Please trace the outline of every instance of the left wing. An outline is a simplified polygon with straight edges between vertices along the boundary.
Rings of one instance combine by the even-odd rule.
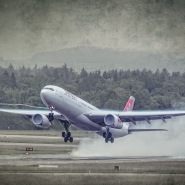
[[[131,122],[136,125],[136,121],[147,121],[148,123],[152,123],[149,121],[154,120],[162,120],[164,123],[166,119],[170,119],[173,117],[179,116],[183,116],[185,115],[185,111],[134,111],[122,112],[110,111],[106,111],[100,110],[102,111],[93,111],[89,113],[86,113],[85,116],[89,118],[92,121],[98,124],[100,124],[104,123],[104,117],[109,114],[115,115],[120,118],[121,121],[124,122]]]

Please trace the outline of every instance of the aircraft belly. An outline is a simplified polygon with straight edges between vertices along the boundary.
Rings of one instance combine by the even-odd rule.
[[[128,135],[128,131],[127,133],[124,129],[121,129],[109,128],[109,130],[112,134],[112,137],[115,138],[123,137],[127,135]],[[103,133],[106,132],[106,128],[104,127],[103,126],[102,131],[96,133],[99,135],[103,136]]]
[[[81,116],[77,116],[77,117],[70,120],[73,122],[74,126],[75,126],[83,130],[92,131],[101,131],[102,129],[103,128],[99,125],[89,120],[86,116],[82,115],[79,115]]]
[[[60,97],[61,98],[56,97],[55,98],[49,99],[47,102],[48,105],[50,105],[54,106],[56,111],[67,117],[69,119],[71,119],[83,113],[83,110],[76,106],[79,106],[73,102],[71,102]]]

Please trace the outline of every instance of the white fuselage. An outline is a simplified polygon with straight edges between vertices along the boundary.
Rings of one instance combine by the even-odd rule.
[[[85,113],[96,110],[97,111],[102,111],[97,108],[67,91],[59,87],[50,85],[45,87],[41,90],[41,98],[44,104],[48,107],[53,107],[55,111],[59,113],[75,126],[83,130],[94,131],[100,135],[102,135],[106,130],[106,128],[98,124],[93,122],[87,118],[84,114]],[[121,137],[122,137],[128,134],[128,125],[129,124],[125,123],[122,129],[118,129],[110,128],[114,138]]]

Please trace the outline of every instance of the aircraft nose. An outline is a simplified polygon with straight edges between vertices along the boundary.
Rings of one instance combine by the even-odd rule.
[[[40,93],[41,97],[44,97],[46,94],[46,90],[44,89],[42,89]]]
[[[50,105],[52,100],[52,96],[53,98],[55,91],[54,93],[54,88],[51,86],[46,86],[41,90],[40,95],[42,102],[46,105]]]
[[[41,100],[42,100],[44,104],[46,104],[47,96],[48,98],[48,93],[46,92],[49,92],[45,89],[42,89],[40,93]]]

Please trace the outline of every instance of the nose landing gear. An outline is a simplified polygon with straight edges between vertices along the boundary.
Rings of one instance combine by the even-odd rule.
[[[54,119],[54,115],[53,110],[56,108],[52,106],[47,107],[49,108],[51,112],[49,113],[48,118],[51,123]]]

